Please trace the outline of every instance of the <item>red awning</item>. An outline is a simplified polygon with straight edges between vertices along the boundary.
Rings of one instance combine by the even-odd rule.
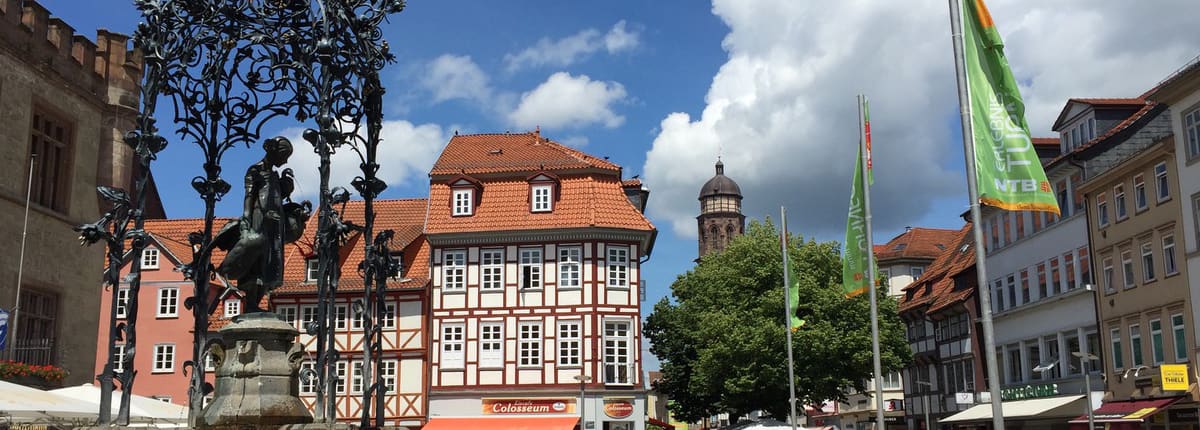
[[[670,424],[666,422],[652,417],[648,417],[647,419],[648,423],[662,427],[670,429],[671,428],[673,428]]]
[[[1182,399],[1182,397],[1178,397],[1138,400],[1107,402],[1093,412],[1094,421],[1098,423],[1133,422],[1144,422],[1146,418],[1154,414],[1160,410]],[[1068,422],[1075,424],[1088,424],[1087,415],[1083,415]]]
[[[572,430],[579,421],[579,417],[433,417],[421,430],[470,430],[483,429],[506,430]]]

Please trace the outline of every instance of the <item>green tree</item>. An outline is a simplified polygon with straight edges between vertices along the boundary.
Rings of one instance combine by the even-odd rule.
[[[678,277],[671,287],[674,300],[666,298],[657,303],[645,322],[644,333],[651,343],[651,351],[660,359],[663,379],[655,386],[672,400],[670,411],[682,421],[695,421],[723,411],[735,419],[755,410],[763,410],[778,418],[789,416],[783,275],[779,233],[769,219],[765,223],[751,222],[746,234],[737,238],[722,252],[706,255],[694,269]],[[789,259],[793,288],[799,288],[800,300],[797,312],[807,325],[792,335],[797,396],[802,404],[815,404],[827,400],[845,400],[850,389],[865,391],[865,382],[873,376],[869,300],[866,294],[847,300],[841,292],[840,247],[834,242],[820,243],[795,237],[789,239]],[[912,358],[895,303],[881,287],[878,296],[881,340],[881,358],[884,372],[897,371]]]

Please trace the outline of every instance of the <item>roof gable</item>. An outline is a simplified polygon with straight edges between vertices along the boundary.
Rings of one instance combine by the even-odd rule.
[[[544,171],[598,170],[619,175],[620,167],[610,161],[590,155],[542,137],[538,131],[523,133],[456,135],[451,138],[431,170],[431,176],[462,174],[467,175],[479,175]]]

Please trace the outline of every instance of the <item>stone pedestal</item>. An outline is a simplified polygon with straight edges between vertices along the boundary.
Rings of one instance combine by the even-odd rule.
[[[314,419],[299,398],[298,374],[303,354],[303,347],[295,341],[298,331],[276,314],[267,312],[246,313],[233,318],[231,323],[220,329],[222,342],[212,347],[212,354],[216,367],[215,393],[212,402],[204,411],[199,427],[210,429],[278,428],[283,425],[311,423]]]

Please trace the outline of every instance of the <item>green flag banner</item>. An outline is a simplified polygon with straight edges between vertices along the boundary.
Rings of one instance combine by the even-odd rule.
[[[866,292],[870,287],[870,281],[868,275],[868,240],[866,236],[866,218],[864,203],[863,170],[862,153],[860,148],[855,164],[851,198],[842,256],[843,276],[843,291],[847,297],[853,297]]]
[[[1003,43],[988,11],[982,0],[964,0],[963,33],[964,57],[972,114],[973,136],[978,194],[981,203],[1008,210],[1029,210],[1059,213],[1057,202],[1032,143],[1024,115],[1025,107],[1003,51]]]
[[[799,318],[797,314],[800,300],[799,287],[798,281],[795,281],[788,292],[789,296],[789,302],[790,308],[788,309],[790,318],[789,328],[794,332],[798,330],[805,325],[805,321]]]

